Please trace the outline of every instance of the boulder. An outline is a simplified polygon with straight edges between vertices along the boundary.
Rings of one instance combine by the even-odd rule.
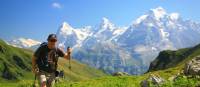
[[[158,85],[158,86],[166,81],[162,78],[160,76],[151,74],[148,78],[142,81],[141,81],[140,85],[142,86],[140,87],[150,87],[150,83],[152,83],[154,85]]]
[[[190,75],[195,76],[196,75],[200,75],[200,56],[198,56],[192,59],[192,60],[185,64],[184,71],[185,76],[186,75]]]
[[[146,81],[148,80],[143,80],[142,82],[141,80],[141,84],[140,82],[141,87],[149,87],[150,86],[150,82]]]
[[[112,76],[128,76],[129,74],[125,72],[117,72],[112,74],[114,75]]]

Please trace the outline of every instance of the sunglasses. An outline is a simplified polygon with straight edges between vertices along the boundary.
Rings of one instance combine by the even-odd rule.
[[[55,39],[51,39],[48,41],[53,42],[57,42],[57,40]]]

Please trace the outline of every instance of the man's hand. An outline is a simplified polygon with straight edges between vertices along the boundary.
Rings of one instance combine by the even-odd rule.
[[[39,70],[37,67],[33,66],[32,67],[32,71],[35,75],[36,74],[40,71]]]
[[[67,49],[68,60],[70,60],[70,58],[72,50],[69,46]]]
[[[70,60],[70,58],[72,50],[69,46],[67,49],[67,51],[64,57],[65,58],[69,60]]]
[[[72,51],[72,50],[69,46],[67,49],[67,54],[70,55]]]

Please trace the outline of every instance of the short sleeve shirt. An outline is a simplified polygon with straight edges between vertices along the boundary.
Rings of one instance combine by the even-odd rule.
[[[49,62],[50,64],[53,60],[53,57],[52,59],[51,55],[54,51],[54,54],[56,51],[57,56],[60,57],[64,57],[65,53],[59,48],[49,49],[47,45],[42,45],[44,46],[41,46],[35,51],[34,56],[35,56],[37,61],[36,61],[38,65],[38,68],[41,70],[47,71],[49,68]]]

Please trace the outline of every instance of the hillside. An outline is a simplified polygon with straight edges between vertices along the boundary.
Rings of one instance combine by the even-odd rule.
[[[22,49],[14,47],[7,45],[4,41],[0,40],[0,72],[1,78],[0,76],[0,81],[7,80],[18,80],[24,77],[25,77],[26,74],[28,74],[28,72],[31,72],[31,58],[30,60],[32,53],[32,51],[24,49]]]
[[[182,65],[184,65],[184,63],[196,56],[200,55],[200,44],[196,46],[190,48],[180,49],[176,51],[172,51],[168,50],[160,52],[157,58],[152,62],[151,62],[149,70],[150,71],[160,70],[174,67]]]
[[[16,81],[29,80],[33,80],[34,76],[31,71],[31,57],[33,53],[31,50],[23,49],[15,47],[8,45],[2,40],[0,40],[0,78],[0,82],[5,82],[6,85],[8,81],[9,82],[14,82],[14,85]],[[90,67],[75,60],[72,60],[71,63],[72,67],[71,72],[68,68],[68,61],[61,58],[59,60],[59,70],[64,70],[65,75],[66,79],[65,77],[66,80],[74,81],[87,80],[93,78],[104,76],[107,75],[101,71],[94,68]],[[1,86],[3,83],[0,84]]]
[[[108,74],[103,73],[103,71],[95,69],[95,68],[90,67],[87,65],[81,63],[75,60],[72,60],[71,63],[71,70],[69,70],[69,64],[67,60],[63,59],[61,59],[60,57],[59,62],[58,70],[64,70],[65,75],[66,79],[73,81],[88,80],[94,78],[105,76]]]

